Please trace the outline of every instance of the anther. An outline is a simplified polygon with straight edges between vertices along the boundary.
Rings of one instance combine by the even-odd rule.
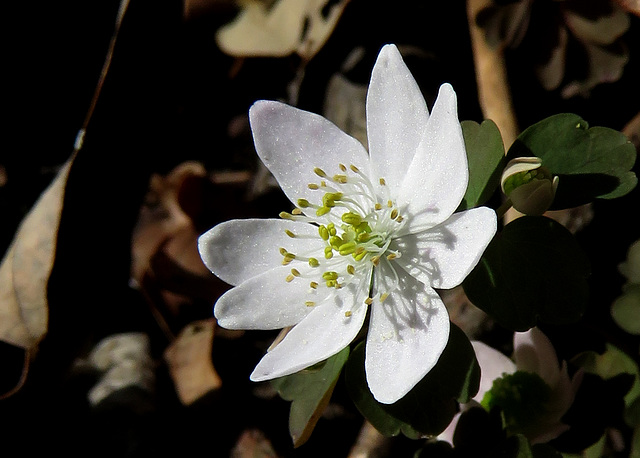
[[[298,207],[302,208],[306,208],[310,206],[310,204],[308,201],[308,200],[300,198],[300,199],[297,200],[297,203]]]
[[[319,261],[315,258],[312,257],[311,259],[310,257],[308,262],[311,267],[318,267],[319,265]]]
[[[342,172],[346,172],[347,170],[346,166],[343,164],[339,164],[339,167]]]
[[[293,215],[300,215],[302,214],[302,210],[299,208],[294,208],[291,213]]]
[[[290,282],[293,281],[294,277],[294,276],[290,274],[285,278],[286,282]]]
[[[398,216],[398,211],[397,209],[393,209],[393,210],[390,215],[391,219],[395,220]]]
[[[314,169],[314,173],[320,177],[323,178],[327,177],[326,173],[321,169],[319,167],[315,167]]]
[[[295,238],[296,236],[293,232],[289,230],[285,230],[286,235],[290,237],[291,238]]]
[[[397,222],[399,223],[403,221],[404,219],[402,215],[398,215],[398,217],[396,219]]]
[[[370,297],[366,297],[368,298],[364,300],[365,304],[370,305],[373,303],[373,299]]]
[[[359,214],[351,212],[346,212],[341,216],[342,221],[355,227],[361,224],[362,222],[362,218]]]
[[[385,293],[381,294],[379,299],[381,303],[385,301],[388,297],[389,295],[388,293]]]
[[[311,301],[305,301],[305,305],[308,307],[312,307],[315,306],[315,302]]]
[[[384,186],[385,184],[386,186],[386,182],[384,178],[379,178],[379,181],[380,185]]]
[[[325,280],[337,280],[338,278],[338,273],[334,271],[328,271],[322,274],[322,278]]]
[[[395,253],[389,253],[391,254],[387,255],[387,260],[391,261],[392,260],[398,257],[397,256]]]
[[[333,176],[333,181],[337,183],[344,184],[348,183],[347,182],[347,178],[346,175],[343,175],[337,174]]]
[[[286,256],[288,253],[286,249],[282,247],[279,250],[279,251],[282,256]]]
[[[349,317],[351,317],[352,313],[352,311],[346,311],[344,315],[348,318]]]
[[[381,257],[376,255],[371,258],[371,261],[374,266],[378,266],[379,264],[380,258]]]
[[[301,274],[300,273],[297,269],[293,268],[291,270],[291,274],[296,277],[300,277]]]
[[[359,173],[360,171],[355,165],[351,164],[350,167],[351,170],[355,173]]]
[[[280,212],[279,215],[280,218],[287,220],[293,220],[293,218],[291,214],[286,212]]]
[[[313,183],[309,183],[308,186],[309,189],[314,190],[318,190],[319,188],[319,186],[317,184]]]
[[[340,254],[341,255],[345,256],[354,253],[356,249],[356,242],[351,241],[353,242],[348,242],[343,244],[339,246],[338,250]]]
[[[318,231],[321,238],[326,241],[327,240],[329,239],[329,231],[326,226],[322,225],[320,227],[319,225]]]
[[[324,206],[317,209],[316,214],[318,216],[322,216],[330,212],[331,209],[328,207]]]
[[[374,209],[379,211],[380,210],[382,209],[382,205],[380,203],[376,203],[374,206]]]
[[[387,206],[388,208],[392,208],[393,206],[393,202],[390,200],[387,201]]]
[[[316,289],[318,287],[318,283],[313,281],[311,283],[310,281],[310,286],[312,289]]]
[[[324,253],[325,259],[331,259],[333,256],[333,252],[332,247],[328,246],[326,248],[325,246]]]
[[[348,265],[346,270],[349,274],[354,275],[355,273],[355,267],[352,265]]]

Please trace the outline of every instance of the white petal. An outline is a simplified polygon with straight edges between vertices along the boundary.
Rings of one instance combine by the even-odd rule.
[[[442,224],[420,233],[406,235],[395,240],[393,248],[399,250],[403,255],[395,260],[402,267],[410,274],[425,284],[429,284],[435,288],[450,289],[460,284],[477,264],[482,254],[495,234],[497,227],[497,220],[495,212],[487,207],[479,207],[454,214]]]
[[[456,210],[464,195],[468,182],[468,166],[463,136],[457,113],[456,95],[450,84],[443,84],[428,121],[425,136],[409,168],[401,188],[397,201],[401,214],[410,216],[404,232],[411,233],[426,229],[444,221]]]
[[[301,256],[313,257],[313,253],[322,255],[325,244],[319,236],[317,227],[306,223],[274,219],[247,219],[226,221],[214,227],[201,236],[198,241],[198,248],[203,262],[219,278],[232,285],[237,285],[268,270],[281,266],[283,258],[279,248],[285,248],[288,252]],[[289,230],[299,237],[291,238],[284,231]]]
[[[433,289],[419,282],[399,269],[398,274],[399,288],[390,292],[389,296],[381,303],[379,297],[374,296],[369,330],[366,345],[365,370],[369,388],[376,400],[386,404],[394,403],[405,395],[431,370],[438,360],[448,341],[450,323],[446,309],[441,299]],[[394,275],[385,259],[374,271],[374,288],[377,293],[385,292],[394,282]]]
[[[367,130],[370,157],[372,162],[372,176],[374,183],[378,183],[378,178],[384,177],[392,196],[396,195],[425,131],[429,115],[425,100],[418,85],[394,45],[386,45],[381,49],[373,70],[367,96],[366,108]]]
[[[473,399],[479,402],[481,402],[486,392],[491,389],[494,381],[506,374],[510,374],[516,372],[516,366],[512,360],[497,350],[479,341],[471,341],[481,370],[481,377],[479,390]]]
[[[250,108],[249,115],[256,150],[262,161],[274,176],[289,199],[296,205],[298,198],[306,198],[310,201],[320,200],[323,195],[319,194],[316,200],[308,188],[308,183],[317,183],[321,180],[314,172],[314,168],[319,167],[329,175],[342,174],[338,164],[354,165],[365,173],[369,173],[369,161],[367,151],[357,140],[343,132],[333,124],[321,116],[274,101],[258,101]]]
[[[343,287],[321,304],[313,308],[313,310],[305,319],[295,326],[277,346],[265,355],[256,367],[250,377],[254,381],[263,381],[294,373],[319,362],[323,361],[337,353],[351,343],[361,329],[367,313],[367,307],[364,301],[367,296],[368,290],[363,286],[368,285],[370,277],[364,276],[360,285],[353,284]],[[345,312],[351,312],[350,316],[346,317]]]
[[[536,327],[524,332],[518,332],[514,333],[514,359],[519,370],[536,373],[551,387],[553,388],[558,384],[560,376],[560,367],[556,352],[551,342],[545,334]]]
[[[313,268],[303,265],[297,268],[303,276],[287,283],[286,278],[291,272],[291,266],[282,266],[253,277],[228,291],[220,297],[215,305],[214,314],[220,326],[230,329],[277,329],[295,325],[310,313],[312,308],[305,305],[306,301],[313,301],[319,303],[325,300],[330,288],[311,288],[309,279],[303,277]]]

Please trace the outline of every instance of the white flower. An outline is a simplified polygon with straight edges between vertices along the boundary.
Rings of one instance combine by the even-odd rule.
[[[392,403],[403,397],[436,363],[448,341],[449,319],[444,305],[434,288],[448,289],[459,285],[477,262],[496,230],[495,211],[482,207],[454,214],[468,186],[467,160],[461,128],[457,116],[456,95],[450,85],[443,84],[430,116],[419,88],[394,45],[384,46],[373,69],[366,105],[369,150],[322,117],[273,101],[257,101],[249,111],[256,150],[296,209],[279,220],[235,220],[222,223],[201,236],[198,248],[207,267],[223,280],[235,286],[218,300],[214,313],[221,326],[234,329],[276,329],[294,326],[282,341],[264,356],[250,377],[257,382],[294,373],[330,357],[349,345],[360,331],[370,310],[366,347],[365,371],[369,388],[379,402]]]
[[[577,391],[582,381],[583,373],[579,370],[572,379],[569,375],[566,362],[559,363],[556,353],[550,340],[536,327],[524,332],[515,332],[513,342],[514,350],[512,359],[482,342],[476,341],[472,342],[481,371],[481,378],[479,390],[469,405],[463,406],[463,410],[482,401],[486,393],[492,389],[494,381],[506,375],[521,371],[537,374],[550,389],[549,398],[541,408],[541,414],[533,425],[527,425],[524,432],[532,444],[550,441],[569,429],[561,420],[573,403]],[[459,413],[445,431],[438,438],[451,443],[459,417]]]

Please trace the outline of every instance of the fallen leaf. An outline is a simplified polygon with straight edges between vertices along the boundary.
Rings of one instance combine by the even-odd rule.
[[[46,334],[48,321],[47,284],[55,256],[57,235],[65,190],[71,159],[62,168],[55,179],[43,193],[22,222],[0,266],[0,340],[28,350],[34,349]]]
[[[211,355],[215,324],[214,318],[191,323],[185,327],[178,337],[165,351],[164,358],[167,364],[179,398],[184,405],[189,405],[206,393],[221,387],[222,381],[213,366]]]
[[[327,40],[349,0],[343,0],[336,2],[325,11],[330,2],[326,0],[279,0],[269,7],[263,1],[248,1],[236,18],[217,32],[216,39],[218,45],[225,53],[239,57],[251,57],[260,56],[283,57],[295,53],[307,61],[314,56]]]

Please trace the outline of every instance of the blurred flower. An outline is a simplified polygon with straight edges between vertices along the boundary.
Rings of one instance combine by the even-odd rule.
[[[485,408],[500,407],[508,430],[513,433],[523,433],[533,444],[550,441],[569,429],[561,420],[573,403],[577,391],[582,381],[582,372],[576,373],[573,378],[569,377],[566,362],[559,363],[556,353],[551,342],[538,328],[533,328],[528,331],[514,333],[514,351],[512,359],[484,343],[476,341],[472,342],[481,370],[481,378],[479,391],[468,406],[463,406],[463,410],[467,407],[481,403]],[[451,443],[459,415],[438,438]]]
[[[391,404],[404,396],[435,365],[447,343],[450,325],[446,308],[434,288],[448,289],[459,285],[476,264],[497,229],[494,210],[482,207],[454,214],[466,190],[468,181],[467,159],[453,89],[447,84],[442,86],[430,116],[418,86],[393,44],[382,48],[372,73],[367,99],[367,133],[370,153],[357,141],[320,116],[273,101],[258,101],[249,112],[257,153],[296,207],[292,213],[281,213],[281,220],[232,220],[216,226],[200,238],[199,249],[206,266],[223,280],[235,286],[217,301],[214,312],[221,326],[236,329],[276,329],[294,326],[282,341],[266,354],[250,377],[259,382],[294,373],[337,354],[357,337],[371,309],[367,336],[365,368],[369,388],[378,401]]]
[[[550,206],[553,202],[559,179],[557,176],[553,177],[546,167],[542,166],[542,160],[537,157],[519,157],[510,161],[504,169],[501,180],[501,187],[506,196],[510,198],[514,208],[520,212],[529,215],[542,215]]]

